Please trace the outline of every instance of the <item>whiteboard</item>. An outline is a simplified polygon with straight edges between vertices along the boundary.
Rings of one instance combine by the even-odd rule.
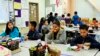
[[[9,22],[9,14],[8,5],[8,1],[4,0],[0,0],[0,23],[7,23],[8,20]]]

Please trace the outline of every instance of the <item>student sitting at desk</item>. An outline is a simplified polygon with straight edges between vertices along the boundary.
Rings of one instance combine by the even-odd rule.
[[[98,43],[94,38],[93,40],[92,36],[88,35],[88,26],[86,25],[82,25],[79,27],[80,31],[80,35],[73,40],[71,44],[71,46],[77,46],[81,48],[84,48],[82,47],[86,46],[90,48],[96,48],[100,49],[100,43]]]
[[[71,17],[70,13],[68,13],[66,18],[65,19],[66,25],[68,25],[72,23]]]
[[[98,29],[98,20],[97,22],[96,18],[93,18],[91,25],[93,28],[94,30],[94,28]]]
[[[9,35],[10,39],[11,38],[19,37],[19,33],[20,33],[18,28],[14,26],[13,22],[9,22],[6,24],[6,28],[5,32],[3,32],[0,36],[4,37],[8,35]]]
[[[63,13],[62,16],[60,19],[61,20],[65,20],[65,15]]]
[[[44,23],[45,18],[43,17],[42,17],[39,24],[38,29],[39,33],[41,33],[42,27]]]
[[[84,24],[81,19],[80,17],[78,20],[78,24],[81,25],[83,25]]]
[[[41,39],[40,36],[39,32],[36,30],[37,23],[35,21],[31,21],[29,24],[29,31],[26,38],[24,39],[29,40],[27,39],[32,40],[36,40]]]
[[[78,23],[79,15],[78,17],[78,12],[76,10],[74,13],[73,20],[73,24],[76,26]]]
[[[66,32],[64,30],[60,29],[60,22],[59,21],[55,21],[54,23],[53,21],[53,28],[51,30],[51,32],[50,32],[46,35],[45,40],[47,43],[51,43],[51,42],[59,44],[64,44],[66,41]]]
[[[66,25],[65,20],[61,20],[60,23],[60,25],[61,29],[67,30],[66,29]]]
[[[50,25],[48,25],[48,21],[46,20],[45,19],[42,27],[42,31],[41,31],[43,36],[42,36],[41,40],[43,40],[44,42],[45,38],[45,34],[48,34],[50,29]]]
[[[46,29],[48,33],[50,29],[50,25],[48,25],[48,21],[46,20],[45,19],[42,27],[43,28],[41,29],[45,31]],[[42,31],[41,31],[41,32],[42,32]]]

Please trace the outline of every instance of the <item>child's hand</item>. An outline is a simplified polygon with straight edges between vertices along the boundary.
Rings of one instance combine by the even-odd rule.
[[[82,44],[77,44],[77,45],[79,49],[83,48],[84,45]]]
[[[77,44],[77,48],[73,50],[77,51],[80,51],[83,47],[85,45],[81,44]]]

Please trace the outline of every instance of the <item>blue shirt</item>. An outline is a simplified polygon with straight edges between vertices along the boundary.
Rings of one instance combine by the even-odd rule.
[[[12,38],[19,37],[19,31],[17,27],[14,27],[12,31],[10,32],[9,37]],[[0,36],[5,37],[3,36],[7,36],[6,32],[2,32],[4,33],[0,34]]]
[[[81,21],[78,22],[79,25],[83,25],[83,22]]]
[[[75,25],[79,24],[78,23],[79,16],[78,15],[74,15],[73,18],[73,24]]]

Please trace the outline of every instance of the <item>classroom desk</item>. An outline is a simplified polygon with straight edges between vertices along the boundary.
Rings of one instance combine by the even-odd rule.
[[[100,43],[100,30],[96,31],[93,32],[95,33],[88,33],[90,34],[94,34],[95,35],[95,39]]]
[[[66,29],[64,30],[69,31],[74,31],[79,30],[79,28],[71,27],[66,27]]]
[[[94,54],[99,50],[96,49],[88,50],[74,51],[67,51],[67,45],[59,44],[50,44],[56,47],[61,50],[62,55],[63,54],[68,54],[74,56],[94,56]],[[37,41],[27,41],[20,43],[21,52],[18,53],[11,56],[30,56],[29,53],[29,49],[31,46],[35,46],[37,43]],[[99,56],[100,56],[100,52],[96,55]],[[65,56],[66,56],[67,55],[65,55]]]
[[[0,45],[0,56],[11,56],[11,51],[8,49]]]
[[[95,38],[100,44],[100,28],[99,30],[95,30],[94,33],[89,33],[87,34],[92,34],[96,35]],[[79,31],[79,28],[77,27],[66,27],[66,29],[64,30],[72,32],[77,31]]]

